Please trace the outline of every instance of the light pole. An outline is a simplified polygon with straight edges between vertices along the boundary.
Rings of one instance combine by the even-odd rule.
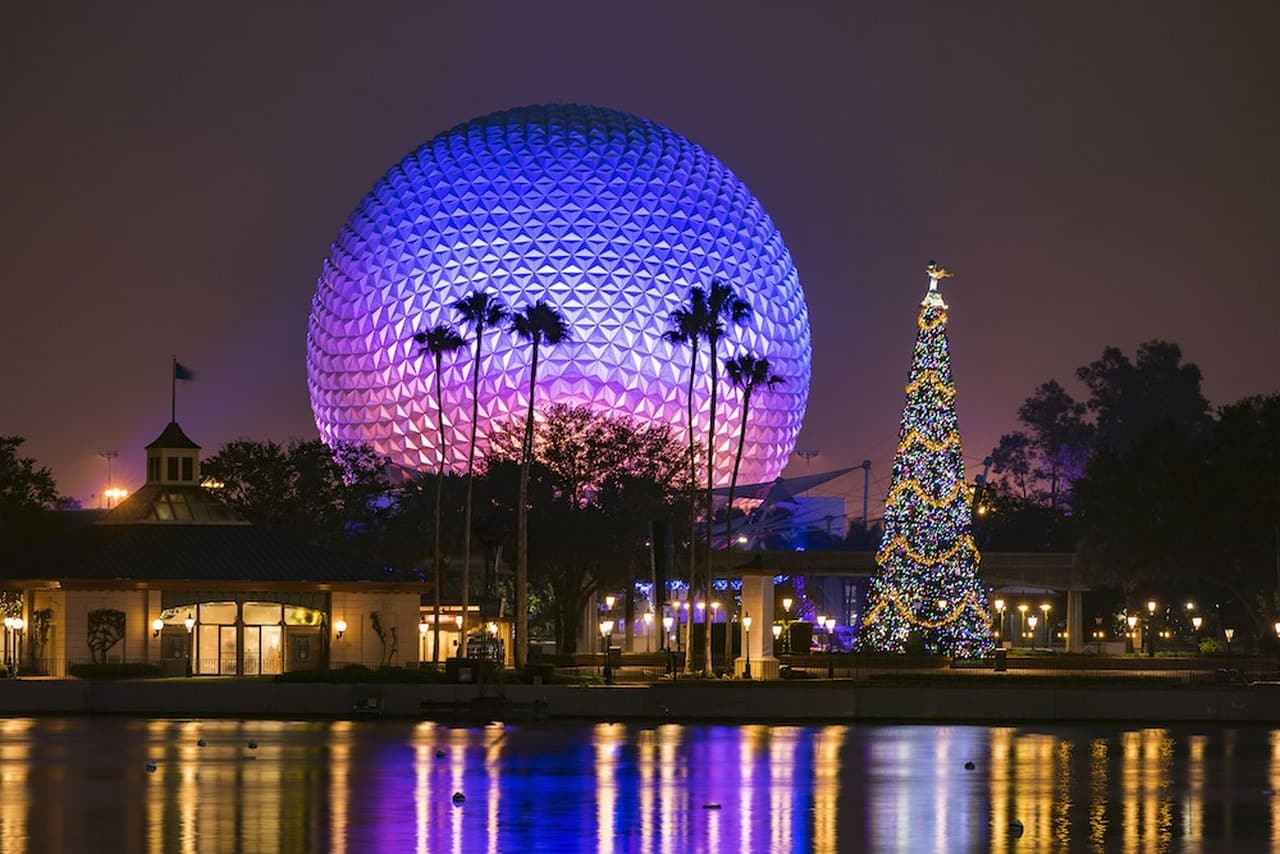
[[[1147,602],[1148,617],[1147,632],[1149,636],[1148,647],[1148,657],[1154,658],[1156,642],[1154,628],[1154,617],[1157,605],[1154,599]]]
[[[828,651],[828,679],[835,679],[834,668],[834,630],[836,623],[835,617],[826,617],[825,622],[828,635],[827,639]]]
[[[671,642],[675,640],[675,636],[671,632],[674,621],[673,617],[664,615],[662,622],[664,629],[664,648],[666,652],[666,672],[674,677],[675,672],[674,653],[671,647]]]
[[[1023,644],[1025,646],[1026,640],[1027,612],[1030,606],[1024,602],[1016,606],[1021,615],[1020,630],[1019,634]]]
[[[1193,641],[1198,651],[1199,641],[1198,637],[1203,621],[1202,616],[1196,615],[1191,618],[1191,622],[1193,627]]]
[[[1134,642],[1134,635],[1138,619],[1137,615],[1130,615],[1125,619],[1129,629],[1129,648],[1130,652],[1137,652]]]
[[[5,630],[4,637],[4,660],[6,672],[6,676],[12,677],[13,673],[13,669],[11,655],[11,641],[13,626],[13,618],[6,616],[4,619],[4,626]]]
[[[186,662],[186,671],[185,675],[189,678],[193,676],[193,632],[195,621],[193,614],[189,612],[183,623],[188,635]],[[345,629],[345,622],[343,626]]]
[[[1050,620],[1049,619],[1049,612],[1051,609],[1051,604],[1046,602],[1039,606],[1043,614],[1043,619],[1046,631],[1046,648],[1052,647]]]
[[[1224,633],[1227,645],[1227,654],[1229,658],[1231,655],[1231,643],[1235,633],[1235,628],[1229,627],[1224,629]]]
[[[771,627],[774,643],[774,655],[777,656],[778,652],[777,648],[780,646],[779,640],[783,631],[783,626],[775,622]]]
[[[1004,615],[1006,604],[1004,599],[998,597],[993,604],[998,616],[998,625],[995,634],[998,640],[1002,638],[1004,626]]]
[[[750,662],[749,634],[752,622],[752,619],[749,613],[744,613],[742,620],[742,624],[744,631],[744,640],[743,644],[745,657],[743,678],[749,680],[752,678]],[[1280,623],[1277,623],[1278,634],[1280,632]]]
[[[611,618],[600,621],[600,631],[604,648],[604,659],[603,672],[605,684],[613,684],[613,676],[610,659],[611,634],[614,627],[614,622]]]
[[[648,610],[643,615],[643,619],[646,629],[646,652],[652,652],[651,639],[655,616],[653,610]]]
[[[1030,630],[1029,634],[1032,648],[1034,648],[1035,634],[1039,618],[1034,614],[1026,618],[1026,621]]]
[[[791,651],[790,620],[790,614],[793,603],[792,597],[785,597],[782,601],[784,609],[784,630],[786,635],[785,644],[785,650],[789,658]]]

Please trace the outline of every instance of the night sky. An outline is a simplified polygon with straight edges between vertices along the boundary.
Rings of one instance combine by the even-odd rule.
[[[210,454],[231,438],[316,437],[306,388],[305,333],[312,291],[333,237],[374,181],[419,143],[471,117],[522,104],[562,101],[609,106],[650,118],[701,144],[746,182],[782,231],[806,291],[813,335],[813,378],[800,449],[818,450],[811,472],[873,460],[871,502],[884,501],[928,259],[937,258],[957,273],[945,283],[962,439],[972,475],[1037,383],[1056,377],[1078,393],[1073,371],[1115,344],[1129,353],[1149,338],[1173,340],[1202,368],[1212,404],[1277,392],[1275,248],[1280,226],[1279,14],[1275,3],[886,3],[855,9],[853,3],[378,3],[85,4],[31,2],[0,8],[0,245],[3,249],[0,433],[26,436],[23,452],[52,468],[61,491],[97,507],[107,468],[98,450],[120,450],[114,481],[131,489],[143,482],[143,448],[168,422],[170,354],[200,374],[178,390],[178,421]],[[829,489],[861,505],[863,473],[854,471]]]

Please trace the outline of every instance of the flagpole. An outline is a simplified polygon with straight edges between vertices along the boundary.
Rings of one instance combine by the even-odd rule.
[[[176,421],[176,375],[177,369],[176,354],[172,354],[171,377],[171,423]]]

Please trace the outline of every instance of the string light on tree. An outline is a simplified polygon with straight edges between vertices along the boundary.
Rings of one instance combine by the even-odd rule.
[[[980,555],[971,535],[973,494],[966,481],[955,407],[955,390],[950,371],[948,342],[945,329],[947,307],[938,289],[939,281],[952,273],[931,261],[927,269],[930,285],[921,305],[900,435],[885,512],[884,533],[877,559],[878,569],[870,584],[869,607],[858,642],[862,648],[901,653],[907,650],[909,637],[916,633],[926,651],[961,657],[983,656],[992,650],[991,618],[978,574]]]

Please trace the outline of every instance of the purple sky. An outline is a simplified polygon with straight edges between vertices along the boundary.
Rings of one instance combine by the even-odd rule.
[[[800,448],[818,450],[811,471],[873,460],[871,502],[884,500],[927,261],[935,257],[957,271],[946,287],[961,430],[972,474],[1037,383],[1057,377],[1075,390],[1074,371],[1113,343],[1128,352],[1154,336],[1176,341],[1204,371],[1206,394],[1215,405],[1276,390],[1274,248],[1280,229],[1278,8],[1273,3],[905,4],[658,3],[277,4],[5,4],[0,11],[0,162],[4,389],[0,433],[27,436],[23,451],[52,468],[61,490],[95,507],[107,473],[98,450],[119,449],[115,481],[133,489],[143,480],[143,448],[168,422],[170,353],[200,374],[179,390],[178,420],[210,454],[231,438],[315,437],[305,380],[305,328],[316,277],[336,232],[378,176],[424,140],[473,116],[520,104],[563,101],[613,106],[657,121],[701,144],[743,179],[783,231],[808,298],[814,346],[813,380]],[[863,476],[858,471],[830,485],[860,509]]]

